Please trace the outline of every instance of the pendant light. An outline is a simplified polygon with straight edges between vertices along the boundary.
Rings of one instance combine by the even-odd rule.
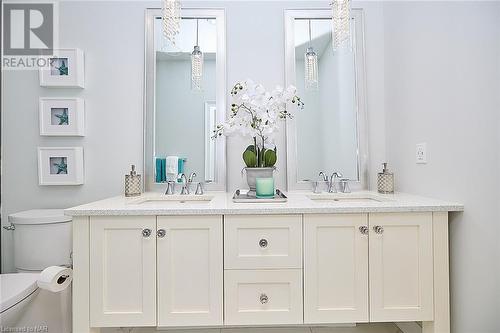
[[[312,46],[311,20],[308,20],[309,36],[309,45],[306,52],[304,57],[305,61],[305,90],[316,90],[319,88],[318,71],[318,59],[317,55]]]
[[[341,50],[351,50],[351,0],[334,0],[331,4],[332,8],[332,43],[334,51]]]
[[[181,11],[181,4],[179,0],[163,0],[162,5],[162,15],[163,33],[164,37],[168,40],[175,46],[175,40],[176,36],[180,33]]]
[[[191,54],[191,89],[194,91],[201,91],[202,89],[203,64],[204,58],[199,46],[199,19],[196,19],[196,43],[193,51]]]

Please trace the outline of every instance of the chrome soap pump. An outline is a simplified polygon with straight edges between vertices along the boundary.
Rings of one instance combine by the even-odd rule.
[[[131,169],[130,174],[125,175],[125,196],[128,197],[138,196],[141,195],[142,191],[141,182],[141,175],[138,175],[135,170],[135,165],[131,165]]]
[[[378,173],[377,184],[379,194],[380,193],[386,194],[390,194],[394,193],[394,174],[388,170],[387,163],[383,163],[383,169],[381,173]]]

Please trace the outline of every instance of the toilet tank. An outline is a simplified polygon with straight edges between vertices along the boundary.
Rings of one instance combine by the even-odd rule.
[[[16,213],[9,216],[9,222],[13,225],[14,251],[14,262],[15,266],[18,271],[40,271],[49,266],[58,265],[71,265],[72,238],[72,228],[71,217],[65,216],[62,209],[37,209]]]

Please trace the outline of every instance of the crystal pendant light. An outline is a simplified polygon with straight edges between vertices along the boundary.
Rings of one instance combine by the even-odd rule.
[[[202,89],[203,63],[204,59],[203,58],[203,54],[200,49],[198,42],[199,34],[199,21],[197,18],[196,23],[196,43],[193,51],[191,54],[191,89],[194,91],[201,91]]]
[[[341,50],[351,50],[351,23],[350,25],[351,17],[351,0],[334,0],[331,5],[332,5],[332,26],[332,36],[333,40],[332,42],[334,51]]]
[[[163,33],[164,37],[168,40],[175,46],[175,37],[179,34],[180,30],[181,14],[181,4],[179,0],[163,0],[162,9],[162,13]]]
[[[318,59],[317,55],[312,46],[311,22],[309,19],[309,46],[305,54],[305,90],[317,90],[319,81],[318,78]]]

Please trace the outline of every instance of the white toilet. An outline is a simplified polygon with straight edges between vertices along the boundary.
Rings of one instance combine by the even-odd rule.
[[[71,333],[71,288],[67,288],[61,292],[55,293],[38,288],[37,281],[40,271],[49,266],[71,266],[72,236],[71,217],[64,216],[62,209],[40,209],[21,212],[9,216],[10,226],[5,228],[13,232],[14,244],[14,261],[17,273],[0,275],[0,332],[34,332]]]

